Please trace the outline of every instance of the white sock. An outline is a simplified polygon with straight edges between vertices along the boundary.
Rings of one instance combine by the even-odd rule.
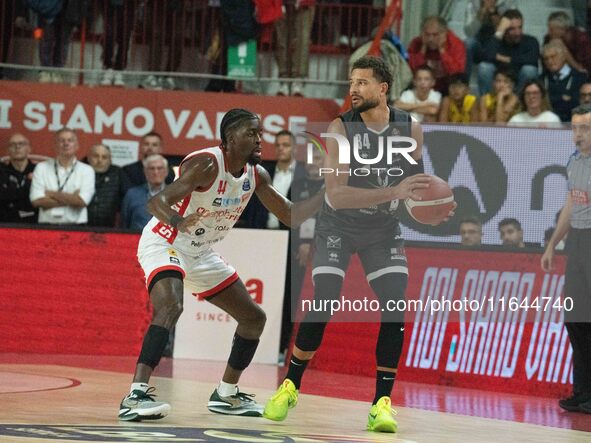
[[[132,383],[131,386],[130,393],[135,390],[140,390],[144,392],[146,392],[149,387],[149,385],[145,383]]]
[[[233,395],[235,395],[238,391],[237,386],[236,384],[226,383],[222,381],[221,380],[217,388],[217,390],[218,394],[222,397],[227,397]]]

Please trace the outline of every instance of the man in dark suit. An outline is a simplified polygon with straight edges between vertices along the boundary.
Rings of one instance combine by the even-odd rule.
[[[579,71],[574,68],[567,63],[567,50],[561,40],[554,40],[544,45],[542,53],[543,55],[544,71],[543,80],[547,89],[553,112],[559,116],[562,122],[570,122],[571,114],[572,109],[578,105],[580,89],[587,79],[587,73]]]
[[[303,178],[306,174],[305,166],[300,162],[296,162],[295,157],[295,137],[289,130],[283,130],[277,133],[275,141],[276,160],[272,161],[263,161],[261,164],[269,173],[273,182],[273,187],[290,200],[291,197],[291,184],[295,181]],[[255,195],[251,199],[247,207],[241,217],[239,227],[259,229],[288,229],[285,225],[281,224],[274,215],[269,214],[268,210],[264,207]]]
[[[262,165],[268,171],[273,182],[273,187],[290,200],[292,197],[292,183],[302,181],[306,176],[306,169],[304,164],[295,160],[295,136],[289,130],[283,130],[277,133],[275,140],[276,161],[262,161]],[[264,207],[257,197],[253,195],[241,218],[239,226],[245,228],[266,229],[289,229]],[[282,317],[282,326],[280,342],[280,352],[284,352],[288,346],[292,330],[291,315],[291,301],[292,277],[291,273],[292,263],[296,264],[296,258],[292,256],[292,252],[298,253],[292,250],[292,232],[290,232],[290,242],[288,248],[288,258]]]
[[[146,158],[152,155],[162,155],[163,147],[163,141],[161,135],[158,133],[153,131],[143,136],[140,142],[140,159],[137,161],[123,167],[123,171],[125,174],[125,188],[128,189],[132,187],[138,186],[146,183],[146,179],[143,162]],[[166,184],[171,184],[175,177],[174,172],[170,166],[166,180]]]

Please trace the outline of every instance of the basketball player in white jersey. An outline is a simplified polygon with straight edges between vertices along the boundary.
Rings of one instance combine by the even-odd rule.
[[[160,360],[168,340],[169,332],[175,325],[182,311],[184,286],[226,312],[238,322],[228,362],[221,381],[209,399],[208,409],[213,412],[232,415],[261,416],[263,407],[254,401],[251,395],[240,392],[237,386],[242,371],[251,363],[266,321],[265,313],[252,299],[236,272],[211,246],[220,241],[235,223],[254,192],[265,206],[285,225],[297,224],[295,213],[301,222],[318,210],[322,200],[322,192],[307,201],[296,204],[292,221],[292,203],[274,189],[269,175],[263,167],[257,165],[261,159],[261,122],[255,114],[243,109],[231,109],[221,121],[221,145],[193,152],[184,159],[180,166],[180,177],[148,202],[148,209],[154,216],[144,229],[138,246],[138,259],[144,271],[153,309],[153,318],[144,338],[130,392],[120,403],[119,420],[132,421],[163,418],[170,412],[170,404],[154,400],[154,388],[148,386],[149,378]]]

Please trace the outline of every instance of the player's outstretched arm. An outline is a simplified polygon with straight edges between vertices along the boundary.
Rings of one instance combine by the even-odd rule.
[[[342,172],[338,174],[330,171],[348,171],[351,165],[339,163],[338,145],[336,140],[329,138],[326,144],[328,152],[324,167],[324,172],[330,172],[324,174],[327,196],[331,206],[335,209],[360,208],[365,208],[398,199],[412,198],[419,201],[421,197],[414,193],[415,190],[428,187],[430,180],[429,176],[422,174],[411,175],[396,186],[373,189],[367,189],[348,186],[348,175]],[[422,131],[418,123],[413,122],[412,135],[417,142],[417,148],[410,155],[417,161],[422,157]],[[346,136],[346,131],[340,119],[335,119],[331,124],[327,132],[337,133]]]
[[[257,165],[257,172],[259,180],[257,182],[256,192],[257,196],[264,206],[280,220],[285,226],[296,227],[315,214],[320,209],[324,194],[324,190],[319,191],[318,193],[309,199],[294,203],[289,200],[279,193],[272,185],[272,181],[268,172],[261,166]]]
[[[180,215],[171,207],[189,195],[195,190],[209,188],[217,175],[218,171],[218,166],[216,161],[211,156],[203,154],[195,156],[182,165],[181,169],[182,173],[180,177],[168,186],[162,191],[149,200],[147,205],[149,212],[162,222],[176,228],[181,232],[190,232],[190,228],[196,224],[200,218],[200,214],[192,214],[185,217]]]

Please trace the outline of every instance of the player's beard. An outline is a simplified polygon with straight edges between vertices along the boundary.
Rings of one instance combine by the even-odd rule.
[[[363,99],[361,103],[360,104],[356,106],[352,105],[352,109],[360,113],[362,113],[373,108],[377,107],[379,104],[379,100],[377,99],[373,99],[367,98],[369,99]]]
[[[253,150],[249,156],[247,160],[247,163],[253,166],[257,166],[256,165],[261,163],[262,160],[261,157],[259,157],[255,156],[255,152]]]

